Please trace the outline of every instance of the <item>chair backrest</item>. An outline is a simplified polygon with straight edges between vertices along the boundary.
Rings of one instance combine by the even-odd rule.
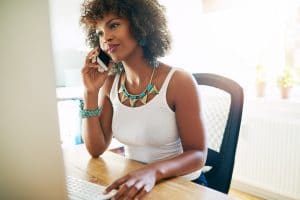
[[[244,97],[242,87],[236,82],[220,75],[205,73],[197,73],[193,75],[197,81],[201,98],[202,114],[208,137],[208,153],[207,160],[205,165],[213,167],[208,171],[205,174],[209,187],[224,193],[228,193],[231,181],[234,164],[235,156],[239,133],[242,114]]]

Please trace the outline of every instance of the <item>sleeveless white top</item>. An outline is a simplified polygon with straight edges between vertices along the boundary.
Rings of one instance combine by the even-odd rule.
[[[113,107],[112,132],[114,137],[122,143],[124,144],[125,152],[125,157],[145,163],[149,163],[177,156],[183,152],[181,141],[180,139],[176,122],[175,112],[170,109],[168,105],[166,96],[167,94],[167,88],[170,80],[176,69],[172,68],[168,74],[158,94],[146,104],[139,107],[130,107],[122,104],[119,99],[118,94],[118,86],[120,75],[116,75],[110,93],[110,97]],[[184,176],[190,180],[196,179],[200,175],[201,171],[197,171]]]

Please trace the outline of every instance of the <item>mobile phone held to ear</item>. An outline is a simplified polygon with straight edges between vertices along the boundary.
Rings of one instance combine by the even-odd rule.
[[[108,65],[111,59],[109,55],[107,55],[102,49],[97,57],[97,61],[100,66],[101,66],[104,71],[107,71],[108,69]]]

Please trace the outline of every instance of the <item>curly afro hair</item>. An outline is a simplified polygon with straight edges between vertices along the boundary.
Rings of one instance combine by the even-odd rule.
[[[103,19],[104,15],[111,13],[118,15],[116,16],[124,17],[129,20],[131,32],[133,36],[138,42],[142,41],[143,45],[142,46],[145,58],[151,63],[156,62],[157,58],[165,56],[170,48],[171,42],[170,35],[167,26],[167,21],[165,15],[165,8],[159,4],[157,0],[85,0],[82,5],[81,11],[80,24],[83,25],[87,35],[87,42],[91,49],[99,45],[99,38],[96,29],[96,25],[97,21]]]

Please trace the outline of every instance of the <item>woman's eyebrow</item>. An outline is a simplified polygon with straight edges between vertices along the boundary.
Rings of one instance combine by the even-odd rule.
[[[105,21],[105,26],[108,26],[112,21],[116,20],[120,20],[122,18],[118,17],[114,17],[116,18],[113,18],[109,20],[106,22]],[[101,30],[101,27],[99,26],[96,27],[98,28],[96,29]]]
[[[113,21],[116,20],[120,20],[122,18],[118,17],[116,17],[111,19],[107,22],[105,23],[108,24]]]

